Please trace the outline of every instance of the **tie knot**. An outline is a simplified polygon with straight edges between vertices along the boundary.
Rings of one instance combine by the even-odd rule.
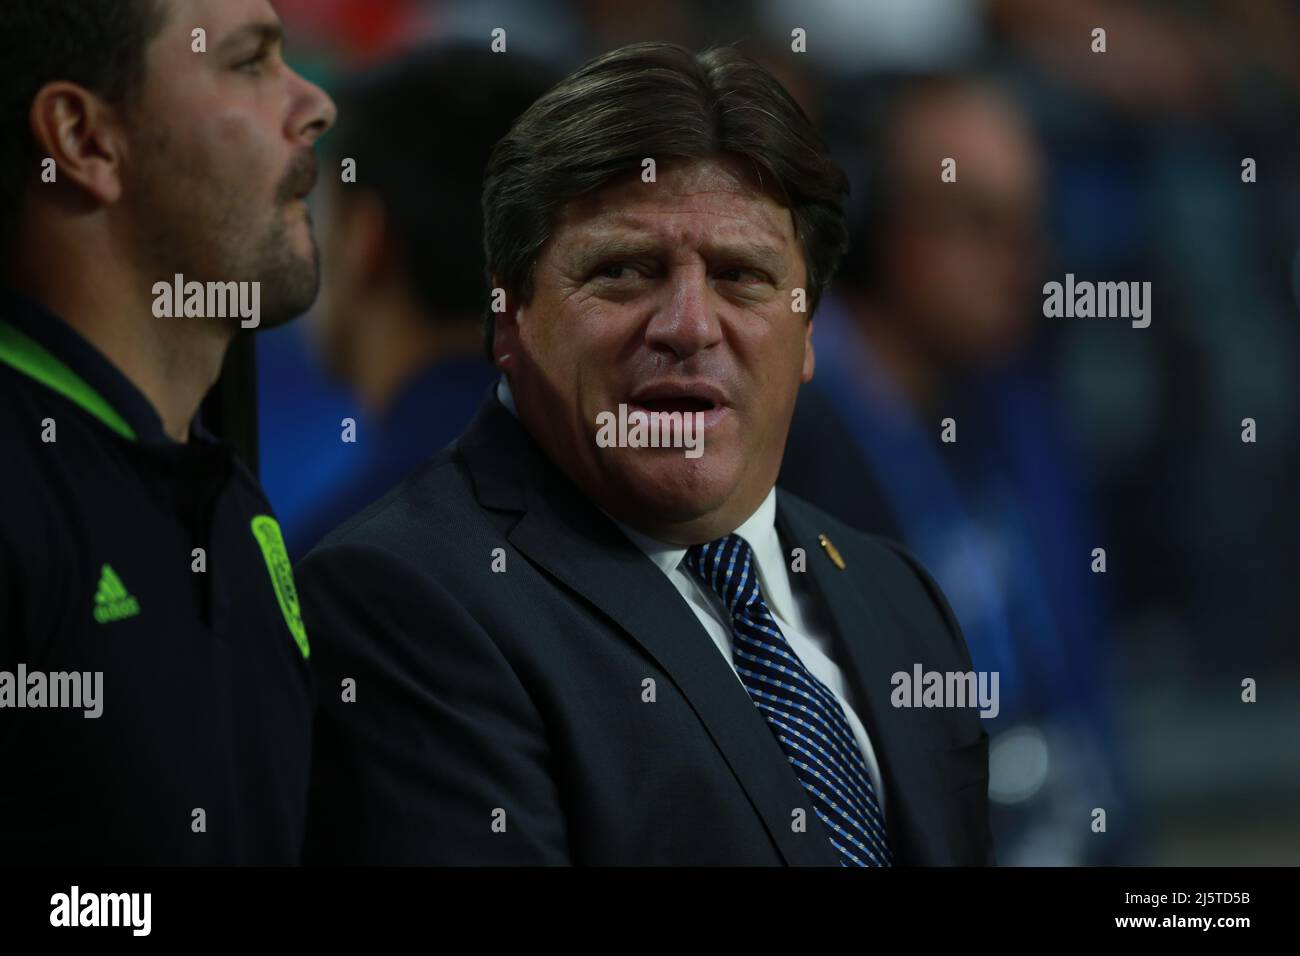
[[[758,580],[751,547],[742,537],[733,533],[707,543],[693,546],[688,549],[684,562],[690,571],[707,587],[718,595],[733,616],[759,598]]]

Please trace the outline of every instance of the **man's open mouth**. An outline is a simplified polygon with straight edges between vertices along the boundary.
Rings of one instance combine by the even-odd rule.
[[[711,412],[726,405],[725,397],[719,389],[707,383],[682,382],[678,383],[657,383],[640,387],[630,396],[629,405],[654,413],[678,413]]]
[[[642,386],[633,391],[626,401],[630,411],[642,411],[649,414],[699,414],[703,416],[700,420],[702,425],[707,428],[717,424],[725,417],[730,406],[726,394],[715,386],[705,382],[663,382]]]
[[[711,410],[717,406],[712,403],[700,398],[684,397],[682,398],[658,399],[650,399],[637,403],[641,407],[650,412],[670,413],[675,412],[687,413],[692,412],[703,412]]]

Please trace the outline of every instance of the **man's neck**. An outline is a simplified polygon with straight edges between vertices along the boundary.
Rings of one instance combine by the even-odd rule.
[[[130,267],[118,268],[94,256],[61,253],[57,270],[31,268],[29,263],[19,263],[12,277],[17,288],[62,318],[110,361],[147,399],[158,414],[165,434],[180,443],[188,440],[191,424],[205,395],[216,382],[235,329],[221,320],[190,318],[155,318],[152,308],[152,285],[166,277],[141,278]]]

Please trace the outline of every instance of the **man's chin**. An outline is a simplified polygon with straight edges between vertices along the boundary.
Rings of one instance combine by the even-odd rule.
[[[696,522],[721,508],[733,494],[740,477],[718,460],[685,458],[682,449],[623,449],[622,454],[638,456],[635,460],[623,462],[614,483],[619,490],[619,518],[632,526],[659,527]]]
[[[285,325],[310,310],[319,295],[320,281],[319,267],[315,261],[300,261],[276,270],[272,275],[262,281],[262,313],[259,329],[272,329]]]
[[[304,217],[295,222],[290,217],[277,221],[258,246],[258,252],[252,264],[261,286],[261,317],[257,329],[272,329],[282,326],[309,311],[317,299],[320,288],[320,255],[309,217]]]

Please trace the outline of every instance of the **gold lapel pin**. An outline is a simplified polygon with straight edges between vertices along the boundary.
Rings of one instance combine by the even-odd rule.
[[[827,536],[823,534],[819,534],[818,538],[821,545],[830,559],[838,569],[844,570],[846,566],[843,558],[840,553]]]

